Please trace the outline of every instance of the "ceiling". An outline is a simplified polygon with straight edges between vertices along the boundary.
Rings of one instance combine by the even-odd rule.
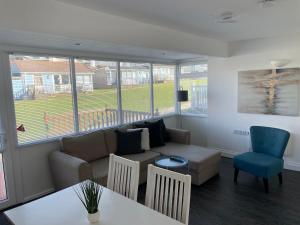
[[[80,39],[70,38],[54,35],[38,33],[23,31],[0,29],[0,42],[2,45],[23,46],[48,49],[69,51],[73,51],[93,53],[100,53],[107,58],[126,58],[151,60],[166,61],[173,61],[196,58],[201,59],[206,59],[206,57],[201,55],[186,53],[171,51],[166,51],[158,49],[154,49],[124,45],[100,41],[93,41],[84,39]]]
[[[183,31],[224,41],[234,41],[270,37],[300,33],[300,0],[276,0],[275,6],[268,8],[263,8],[258,4],[259,0],[58,0],[69,4],[73,4],[82,7],[117,15],[144,22]],[[231,24],[217,23],[216,19],[221,13],[232,11],[237,17],[237,22]]]

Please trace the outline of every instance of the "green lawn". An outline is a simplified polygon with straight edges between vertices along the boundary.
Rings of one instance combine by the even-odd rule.
[[[65,133],[72,130],[73,124],[73,106],[71,94],[58,94],[47,98],[41,97],[34,100],[21,100],[15,101],[15,106],[17,125],[24,124],[26,132],[18,132],[19,139],[19,143],[23,143],[29,141],[42,139],[48,136],[53,136]],[[117,109],[117,96],[116,89],[103,89],[101,90],[95,90],[92,92],[82,93],[78,93],[78,108],[79,112],[91,110],[97,110],[109,108]],[[145,85],[143,86],[139,86],[127,87],[122,89],[122,106],[124,110],[128,110],[146,112],[150,112],[150,85]],[[174,106],[174,83],[162,83],[154,85],[154,100],[155,108],[162,109],[169,108]],[[54,127],[49,123],[48,132],[44,122],[44,117],[45,113],[51,116],[64,117],[64,122],[59,125]],[[69,127],[67,131],[65,127]],[[48,133],[50,129],[52,132]]]

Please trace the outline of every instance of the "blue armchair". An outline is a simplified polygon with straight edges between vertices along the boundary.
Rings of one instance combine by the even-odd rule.
[[[264,185],[266,194],[269,192],[268,181],[272,176],[278,175],[280,184],[282,184],[282,173],[284,161],[283,160],[283,155],[287,145],[290,136],[289,132],[284,130],[270,127],[252,126],[250,129],[251,140],[253,152],[249,152],[245,153],[235,156],[233,161],[235,170],[234,175],[234,182],[237,183],[237,178],[240,170],[250,173],[257,177],[263,178]]]

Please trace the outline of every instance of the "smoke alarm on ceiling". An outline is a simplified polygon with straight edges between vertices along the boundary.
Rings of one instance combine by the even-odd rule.
[[[276,1],[277,0],[262,0],[258,2],[260,3],[259,4],[262,6],[260,7],[267,8],[273,7]]]
[[[232,12],[225,12],[223,13],[217,17],[217,23],[235,23],[237,22],[237,18],[235,14]]]

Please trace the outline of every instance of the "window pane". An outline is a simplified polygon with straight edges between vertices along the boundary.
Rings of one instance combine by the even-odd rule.
[[[175,112],[175,97],[174,93],[175,89],[175,66],[173,65],[166,65],[154,64],[153,67],[153,77],[154,99],[154,111],[155,115],[162,115],[170,113]]]
[[[20,128],[17,133],[19,144],[37,141],[72,133],[74,132],[73,108],[72,99],[70,77],[70,67],[68,58],[46,57],[39,57],[27,55],[10,55],[11,75],[15,108],[16,120],[16,126]]]
[[[120,64],[121,76],[121,87],[122,99],[123,119],[125,123],[141,120],[151,117],[150,108],[150,64],[132,63],[123,62]]]
[[[110,62],[91,60],[81,60],[75,60],[76,82],[77,92],[79,127],[80,131],[84,131],[98,129],[105,127],[117,125],[118,123],[118,107],[116,83],[117,83],[116,68],[116,62]]]
[[[182,113],[201,114],[207,114],[207,110],[208,106],[207,101],[207,86],[208,82],[207,75],[207,64],[194,64],[188,65],[181,66],[180,82],[180,88],[184,90],[188,90],[188,95],[189,101],[185,102],[181,102],[181,109]]]

